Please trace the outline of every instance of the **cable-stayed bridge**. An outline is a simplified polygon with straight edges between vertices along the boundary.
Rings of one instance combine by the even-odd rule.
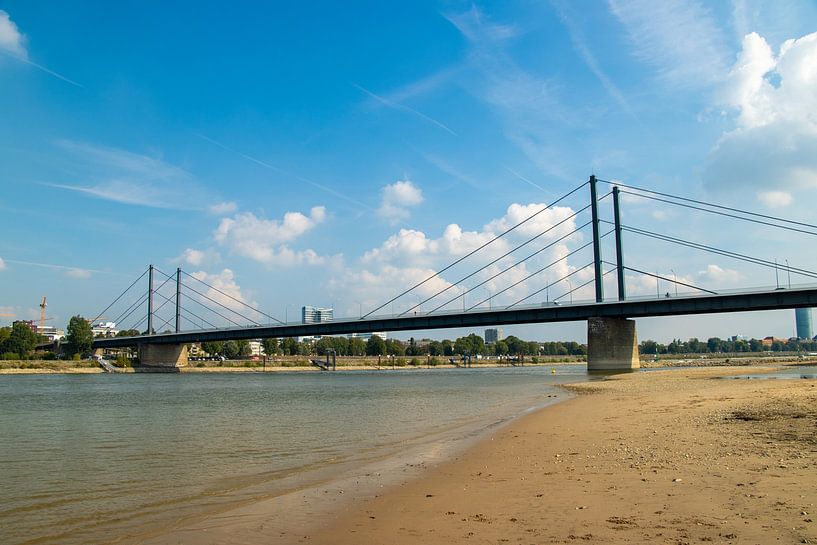
[[[115,322],[136,321],[130,329],[139,334],[94,340],[94,348],[137,346],[142,366],[175,366],[186,361],[186,345],[193,342],[369,333],[376,331],[401,331],[494,326],[587,320],[589,369],[614,369],[638,367],[637,340],[633,318],[787,309],[817,306],[817,272],[722,248],[622,222],[621,203],[623,195],[769,229],[777,229],[789,234],[817,236],[816,225],[603,180],[594,177],[547,205],[539,208],[413,285],[357,317],[317,323],[286,323],[199,277],[178,269],[171,275],[151,266],[98,315],[111,315],[111,309],[122,310]],[[691,282],[626,264],[623,251],[625,233],[683,250],[675,255],[680,263],[693,251],[738,261],[774,272],[775,286],[762,288],[724,289],[697,286]],[[627,295],[627,283],[635,278],[656,283],[655,295]],[[575,211],[558,205],[589,188],[590,203]],[[600,213],[600,203],[612,200],[612,217],[606,220]],[[612,245],[614,259],[604,259],[604,244]],[[593,300],[573,300],[592,288]],[[601,197],[596,194],[601,183],[613,188]],[[815,284],[791,284],[791,275]],[[614,296],[605,298],[605,282],[613,287]],[[590,230],[590,240],[584,243],[583,230]],[[512,236],[528,237],[511,245]],[[581,260],[578,266],[568,264],[568,259]],[[494,304],[507,298],[515,299],[507,304]],[[455,281],[442,279],[456,272]],[[139,287],[147,276],[147,290]],[[578,218],[590,215],[580,226]],[[528,264],[536,267],[528,273]]]

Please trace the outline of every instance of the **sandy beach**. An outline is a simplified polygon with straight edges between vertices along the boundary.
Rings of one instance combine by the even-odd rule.
[[[577,397],[517,420],[457,458],[425,472],[420,478],[394,486],[368,501],[352,504],[326,527],[312,534],[289,536],[291,542],[328,544],[515,543],[817,543],[817,427],[817,387],[814,380],[717,380],[712,377],[747,372],[743,369],[683,369],[616,376],[608,381],[574,386]]]

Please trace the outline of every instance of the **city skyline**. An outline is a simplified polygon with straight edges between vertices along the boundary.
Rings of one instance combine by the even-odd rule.
[[[169,270],[179,266],[226,293],[278,317],[292,319],[306,300],[346,318],[363,315],[594,175],[603,179],[808,222],[817,182],[817,121],[812,117],[817,98],[817,6],[802,0],[768,6],[751,0],[727,3],[667,2],[662,9],[648,3],[616,0],[587,9],[559,0],[545,4],[429,2],[374,7],[352,3],[341,9],[328,4],[316,14],[302,6],[268,6],[255,10],[146,4],[138,8],[61,2],[45,10],[21,1],[4,2],[0,11],[0,175],[3,240],[0,247],[0,314],[36,320],[40,297],[47,294],[54,325],[64,326],[73,313],[93,318],[151,262]],[[637,225],[809,270],[817,270],[808,235],[794,236],[625,195],[623,216]],[[808,283],[805,277],[626,236],[624,257],[636,267],[702,287],[723,289]],[[639,337],[656,339],[741,335],[790,337],[796,333],[793,311],[639,320]],[[511,304],[585,264],[580,254],[549,276],[534,277],[502,295],[494,295],[538,268],[531,262],[477,289],[444,308]],[[432,310],[438,300],[422,302],[469,271],[463,266],[398,301],[393,312]],[[532,339],[585,339],[584,323],[506,327],[506,333]],[[515,243],[587,205],[585,190],[549,212]],[[675,285],[632,274],[627,289],[633,296],[671,293]],[[589,233],[582,230],[541,255],[543,262],[589,241]],[[585,222],[578,216],[546,240],[552,241]],[[546,301],[572,288],[560,285],[535,300]],[[458,336],[466,332],[418,332],[431,337]],[[593,297],[587,290],[574,294],[578,300]]]

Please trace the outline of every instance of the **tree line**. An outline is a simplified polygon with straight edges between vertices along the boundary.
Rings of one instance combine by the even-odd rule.
[[[651,340],[642,341],[639,346],[639,353],[644,354],[683,354],[706,353],[740,353],[751,352],[755,353],[768,351],[777,352],[787,351],[791,352],[806,351],[817,351],[817,341],[802,339],[775,340],[768,346],[764,346],[763,341],[758,339],[721,339],[717,337],[712,337],[704,341],[692,337],[686,341],[675,339],[668,344],[661,344]]]
[[[290,356],[298,355],[307,356],[313,355],[322,356],[332,352],[339,356],[458,356],[470,355],[499,356],[540,355],[586,355],[586,346],[573,341],[565,342],[547,342],[543,343],[523,340],[512,336],[493,344],[486,344],[480,335],[472,334],[455,339],[431,340],[424,339],[418,342],[412,337],[408,342],[395,339],[384,339],[374,334],[366,340],[356,337],[323,337],[313,343],[299,342],[294,338],[275,339],[271,338],[261,340],[265,353],[269,356],[281,355]],[[250,354],[248,341],[218,341],[201,343],[202,350],[211,355],[222,355],[230,360]]]

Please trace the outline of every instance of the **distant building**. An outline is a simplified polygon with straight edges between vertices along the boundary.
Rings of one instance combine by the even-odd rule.
[[[37,326],[37,333],[42,336],[46,337],[51,342],[65,338],[65,331],[57,328],[53,326],[44,326],[41,328]]]
[[[485,329],[484,336],[484,340],[486,344],[493,344],[504,339],[504,333],[502,329],[498,328],[489,328]]]
[[[387,332],[373,332],[371,333],[352,333],[346,336],[349,338],[359,338],[366,341],[373,336],[377,336],[384,340],[387,339]]]
[[[812,317],[811,308],[800,308],[795,309],[796,331],[797,338],[802,339],[811,339],[813,336]]]
[[[258,340],[250,340],[249,343],[250,352],[250,356],[257,357],[264,356],[265,354],[263,347],[262,342]]]
[[[333,321],[333,308],[323,308],[308,306],[302,306],[302,324],[328,322]]]
[[[118,332],[115,322],[104,322],[100,321],[92,325],[92,332],[94,337],[101,336],[106,337],[110,337],[115,336]]]

